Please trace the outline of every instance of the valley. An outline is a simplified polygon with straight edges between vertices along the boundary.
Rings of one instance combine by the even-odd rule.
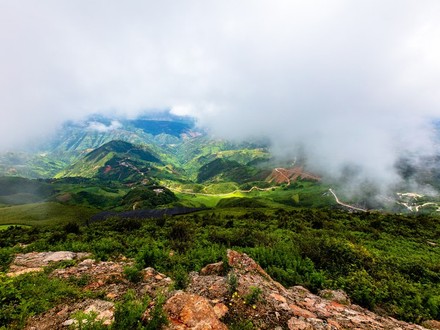
[[[207,277],[202,278],[202,268],[209,263],[225,263],[232,248],[242,259],[245,252],[284,288],[276,294],[291,290],[288,296],[281,298],[263,290],[261,301],[255,293],[251,304],[234,310],[239,290],[243,297],[258,291],[253,285],[234,287],[233,277],[242,273],[232,267],[228,273],[221,273],[224,292],[214,297],[227,308],[220,319],[230,329],[268,329],[277,324],[297,324],[299,310],[304,316],[304,324],[325,323],[327,319],[311,320],[317,308],[301,303],[300,291],[292,290],[302,285],[309,298],[321,303],[327,290],[344,290],[350,302],[369,309],[355,312],[384,323],[397,321],[391,318],[424,324],[440,321],[440,253],[440,201],[436,195],[412,191],[414,179],[438,187],[437,173],[431,165],[430,171],[401,165],[402,172],[413,175],[385,196],[375,194],[370,184],[356,194],[348,192],[343,181],[310,171],[306,160],[281,160],[272,156],[270,145],[254,142],[234,142],[212,138],[186,118],[119,120],[120,124],[99,116],[82,123],[66,123],[63,133],[34,150],[0,155],[0,257],[0,327],[19,329],[60,317],[63,299],[71,299],[80,311],[86,296],[118,311],[132,304],[143,310],[136,315],[114,314],[114,329],[119,329],[121,322],[130,322],[132,329],[156,329],[153,321],[142,316],[148,305],[161,307],[161,299],[171,300],[178,289],[204,294],[198,287]],[[31,268],[41,268],[41,272],[7,277],[6,272],[17,268],[16,255],[32,257],[38,253],[75,255],[86,253],[93,261],[71,259]],[[292,300],[293,307],[282,312],[283,320],[276,319],[271,308],[281,302],[274,298]],[[168,280],[162,293],[152,290],[149,274]],[[332,309],[332,315],[349,328],[349,320]],[[129,289],[148,288],[148,294],[132,296]],[[72,311],[62,322],[73,322],[77,314]],[[71,274],[60,282],[55,274]],[[401,322],[407,329],[423,329]],[[260,318],[254,310],[271,315]],[[86,272],[87,276],[77,276],[75,272]],[[347,303],[346,310],[358,308]],[[97,287],[107,290],[104,297]],[[111,127],[101,132],[95,128]],[[116,277],[107,276],[111,269]]]

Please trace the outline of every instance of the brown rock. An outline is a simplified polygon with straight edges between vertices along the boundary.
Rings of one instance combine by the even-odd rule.
[[[289,305],[290,308],[295,316],[306,318],[316,318],[317,316],[313,313],[309,311],[298,306],[291,304],[293,305]]]
[[[320,293],[321,297],[313,294],[305,288],[298,286],[287,289],[273,279],[253,260],[246,254],[228,250],[228,261],[232,267],[231,271],[236,277],[235,295],[231,295],[231,284],[227,276],[211,275],[201,275],[195,272],[189,273],[189,282],[186,292],[179,291],[169,298],[164,307],[170,321],[169,329],[223,330],[228,328],[219,320],[226,315],[252,321],[256,329],[291,329],[343,330],[347,329],[370,330],[407,330],[440,329],[438,321],[424,322],[425,327],[399,321],[389,317],[383,317],[356,305],[351,305],[347,296],[341,291],[324,290]],[[49,276],[65,279],[73,277],[87,281],[84,289],[98,290],[109,299],[117,301],[129,289],[133,289],[139,298],[147,296],[152,298],[151,304],[145,313],[145,320],[149,319],[151,310],[156,302],[155,298],[159,292],[170,297],[171,279],[151,268],[146,268],[143,272],[143,279],[138,283],[131,283],[123,274],[124,267],[129,266],[132,262],[99,262],[91,260],[85,260],[76,266],[54,270]],[[72,314],[77,311],[95,311],[104,322],[111,324],[113,317],[111,304],[100,310],[101,303],[88,299],[60,305],[41,315],[32,316],[25,329],[52,330],[64,330],[68,324],[74,324]],[[30,269],[32,265],[49,263],[66,257],[78,258],[68,253],[31,253],[17,258],[17,263],[23,265],[21,270]],[[259,288],[258,299],[252,304],[246,303],[246,298],[255,288]],[[209,265],[203,273],[217,272],[219,268]]]
[[[339,330],[340,329],[342,329],[339,323],[333,320],[329,319],[327,321],[329,325],[334,326],[332,327]]]
[[[90,255],[89,253],[76,253],[68,251],[58,251],[56,252],[32,252],[24,254],[17,254],[14,259],[10,267],[9,273],[6,275],[11,276],[16,276],[27,273],[32,272],[41,271],[43,267],[48,266],[49,264],[67,260],[79,260],[86,257]]]
[[[114,303],[106,301],[100,300],[94,300],[92,304],[87,307],[84,311],[84,313],[88,314],[93,313],[97,313],[96,320],[100,321],[105,325],[111,325],[114,321]]]
[[[86,300],[75,302],[77,303],[59,305],[41,315],[32,316],[28,321],[24,329],[29,330],[56,330],[67,329],[68,326],[71,326],[78,322],[74,317],[77,312],[81,311],[85,313],[96,313],[96,320],[100,321],[105,325],[111,325],[114,321],[114,303],[97,299],[86,299]]]
[[[189,293],[192,293],[203,296],[211,300],[215,300],[218,302],[223,301],[228,295],[228,287],[226,279],[227,278],[214,275],[201,276],[195,272],[191,272],[190,275],[190,282],[188,287],[186,291]]]
[[[305,288],[301,286],[294,286],[290,288],[289,287],[289,291],[293,293],[293,295],[297,296],[298,297],[304,298],[310,295],[310,291]]]
[[[205,276],[210,275],[220,275],[222,274],[224,270],[224,266],[222,261],[219,262],[210,264],[201,269],[200,274],[201,275]]]
[[[116,294],[112,292],[111,292],[107,294],[106,297],[107,299],[114,300],[116,297],[117,299],[117,294]]]
[[[12,277],[18,276],[23,274],[35,272],[40,272],[44,270],[42,267],[39,267],[35,268],[26,268],[22,269],[14,268],[14,271],[11,272],[11,271],[6,274],[7,276]]]
[[[260,265],[256,263],[253,259],[248,256],[247,254],[228,249],[227,252],[227,256],[229,265],[233,268],[236,273],[240,274],[244,274],[257,275],[261,276],[264,281],[268,282],[273,286],[279,291],[285,293],[286,289],[279,283],[275,281],[262,269]]]
[[[269,275],[252,259],[246,254],[244,253],[240,253],[236,251],[232,250],[227,250],[227,256],[229,265],[235,269],[236,270],[241,270],[244,272],[255,272],[261,274],[261,275],[269,277]]]
[[[85,267],[87,268],[92,267],[95,262],[95,260],[91,259],[86,259],[84,260],[78,264],[78,267]]]
[[[422,323],[422,325],[428,329],[436,330],[440,330],[440,322],[435,320],[429,320]]]
[[[343,305],[349,305],[352,303],[351,302],[348,296],[344,291],[340,290],[322,290],[319,292],[319,296],[325,299],[331,300]]]
[[[327,323],[322,320],[314,318],[304,320],[301,318],[293,318],[288,321],[288,326],[289,330],[337,330],[337,328],[328,323]]]
[[[282,303],[286,303],[287,302],[286,298],[276,293],[271,293],[270,296],[271,297],[277,301]]]
[[[183,293],[185,292],[178,292],[168,300],[164,306],[164,310],[167,314],[171,324],[165,329],[174,330],[192,329],[209,330],[227,330],[226,325],[221,322],[207,299],[198,295]]]
[[[216,315],[219,319],[226,315],[229,310],[227,306],[225,304],[221,303],[217,303],[213,308]]]
[[[295,318],[291,318],[288,322],[288,329],[291,330],[314,330],[311,324],[301,319]]]

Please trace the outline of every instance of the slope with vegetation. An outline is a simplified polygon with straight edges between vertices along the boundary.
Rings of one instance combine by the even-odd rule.
[[[125,278],[138,282],[141,270],[150,267],[174,279],[174,289],[185,288],[189,285],[196,285],[190,272],[199,271],[207,264],[224,260],[227,248],[245,252],[261,265],[271,277],[286,287],[301,285],[314,293],[324,289],[343,289],[352,301],[383,316],[391,316],[402,320],[420,323],[433,319],[440,319],[440,285],[439,268],[440,220],[436,217],[425,215],[409,216],[374,213],[353,214],[331,209],[312,210],[308,209],[272,210],[265,208],[233,208],[204,211],[191,215],[150,219],[130,219],[116,218],[84,225],[73,222],[54,227],[12,228],[0,232],[0,256],[2,271],[8,271],[15,253],[37,251],[61,251],[90,252],[95,259],[115,263],[123,256],[133,259],[133,263],[126,265]],[[86,276],[77,278],[67,276],[77,263],[69,262],[62,265],[69,281],[60,283],[47,272],[39,275],[21,275],[0,283],[0,323],[11,327],[26,323],[27,316],[48,310],[64,299],[81,299],[94,296],[94,279]],[[253,319],[241,308],[222,320],[232,328],[246,325],[250,330],[260,325],[257,317]],[[127,300],[129,304],[137,304],[144,300],[134,296],[123,298],[123,292],[117,299],[111,295],[99,298],[110,302]],[[267,298],[259,302],[259,294],[245,298],[250,292],[240,292],[240,297],[255,301],[256,305],[267,303]],[[118,277],[109,278],[103,284],[118,286]],[[38,296],[26,291],[38,283]],[[232,305],[240,298],[230,297]],[[230,279],[232,286],[241,284]],[[146,299],[151,299],[153,293],[147,293]],[[139,314],[136,322],[141,322]]]
[[[69,126],[70,135],[47,146],[50,151],[42,159],[58,159],[47,170],[45,179],[32,180],[19,177],[0,177],[0,327],[20,328],[33,323],[37,328],[49,318],[63,319],[75,328],[83,318],[91,328],[103,326],[99,314],[115,310],[113,328],[156,329],[180,313],[170,301],[198,301],[210,311],[212,300],[225,302],[212,321],[221,329],[224,325],[232,329],[324,327],[351,328],[346,318],[337,315],[337,302],[324,303],[313,294],[330,290],[343,290],[348,294],[347,313],[368,318],[370,328],[385,329],[391,317],[418,323],[440,319],[440,221],[436,197],[404,192],[416,178],[426,181],[438,174],[434,165],[425,171],[407,165],[400,167],[409,181],[398,188],[402,192],[389,209],[400,213],[373,212],[370,207],[382,207],[378,201],[365,199],[375,191],[371,185],[349,199],[339,192],[340,182],[329,183],[307,170],[302,162],[275,163],[264,144],[214,140],[195,130],[190,122],[177,122],[161,119],[123,122],[121,127],[97,116],[90,124]],[[69,260],[55,266],[46,262],[36,268],[44,272],[5,277],[4,273],[16,270],[17,252],[33,257],[38,252],[58,251],[86,252],[94,261]],[[258,281],[243,287],[241,282],[248,278],[225,257],[228,249],[248,254],[275,280],[283,285]],[[32,158],[10,156],[0,158],[0,170],[6,168],[1,159],[21,164],[21,170],[11,174],[22,174],[31,168]],[[223,261],[225,269],[214,278],[201,278],[202,266]],[[293,298],[297,294],[327,306],[327,316]],[[221,291],[207,297],[211,303],[190,295],[203,293],[200,286],[217,288]],[[382,316],[373,316],[366,311],[350,305],[349,300]],[[173,289],[185,289],[190,296],[175,295]],[[393,325],[415,329],[420,328],[395,321]],[[155,289],[169,289],[169,296],[159,294]],[[343,204],[363,206],[348,208],[350,212],[341,209]],[[41,166],[31,170],[33,176],[40,172]],[[351,318],[351,326],[364,327]],[[288,289],[300,285],[307,289]],[[67,298],[67,307],[59,304]],[[99,315],[83,313],[95,310]]]

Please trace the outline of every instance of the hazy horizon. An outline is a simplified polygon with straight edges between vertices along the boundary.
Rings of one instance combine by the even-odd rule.
[[[0,68],[2,72],[0,79],[0,150],[7,150],[42,138],[68,120],[78,120],[93,113],[116,114],[133,117],[156,109],[171,109],[172,113],[192,116],[214,136],[239,140],[266,136],[271,142],[274,155],[294,155],[298,149],[305,150],[312,166],[337,176],[348,165],[358,167],[365,177],[373,177],[380,182],[395,182],[394,164],[401,155],[429,155],[437,151],[432,123],[440,117],[440,3],[436,1],[368,1],[354,2],[346,0],[209,2],[193,1],[178,2],[170,1],[76,1],[50,0],[41,2],[23,1],[0,1]]]

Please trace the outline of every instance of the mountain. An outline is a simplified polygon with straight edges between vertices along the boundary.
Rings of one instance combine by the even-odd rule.
[[[66,177],[79,177],[92,178],[94,177],[107,180],[126,181],[141,181],[146,179],[153,165],[162,165],[161,160],[150,150],[143,146],[137,146],[128,142],[120,141],[111,141],[88,153],[72,165],[67,168],[56,175],[57,178]]]
[[[185,117],[174,116],[166,112],[138,119],[112,118],[96,115],[90,116],[84,120],[75,122],[71,121],[67,122],[49,138],[38,145],[26,150],[19,151],[15,150],[0,154],[0,175],[9,175],[31,178],[51,178],[87,153],[111,141],[118,140],[140,145],[148,145],[158,154],[164,153],[169,154],[171,145],[181,143],[183,139],[189,136],[200,136],[202,133],[195,130],[193,119]]]
[[[349,187],[351,178],[347,176],[335,179],[321,178],[319,173],[308,173],[304,162],[298,161],[292,169],[291,162],[280,163],[272,158],[267,144],[249,141],[237,143],[222,139],[215,139],[197,128],[191,118],[175,116],[166,111],[135,119],[97,115],[91,116],[82,121],[68,122],[48,140],[31,150],[14,151],[0,154],[0,175],[34,178],[53,178],[80,177],[117,181],[134,184],[152,182],[172,188],[181,195],[181,199],[191,207],[199,207],[205,205],[216,205],[217,201],[201,201],[194,196],[190,198],[190,193],[224,194],[236,191],[247,191],[256,187],[267,189],[271,186],[288,186],[285,196],[278,191],[275,195],[276,202],[298,205],[307,200],[309,205],[316,205],[314,198],[324,199],[330,181],[340,199],[367,208],[392,210],[397,212],[434,211],[440,207],[434,192],[440,190],[440,156],[419,158],[408,156],[396,162],[396,170],[404,180],[385,197],[379,196],[374,186],[359,193],[344,193],[344,185]],[[421,195],[417,200],[401,198],[406,193]],[[260,195],[267,199],[269,194],[260,189]],[[313,187],[310,195],[306,187]],[[306,186],[301,181],[309,181]],[[440,124],[436,122],[437,132]],[[323,205],[328,205],[327,199]]]
[[[233,143],[228,141],[210,138],[202,131],[196,128],[192,119],[187,117],[174,116],[166,112],[151,115],[147,117],[135,119],[105,117],[100,115],[91,116],[82,121],[74,122],[67,122],[47,140],[32,149],[19,151],[14,150],[0,155],[0,175],[19,176],[30,178],[50,178],[70,170],[73,163],[80,161],[83,156],[96,149],[112,141],[122,141],[137,145],[147,146],[150,151],[164,163],[183,170],[192,179],[196,179],[198,170],[202,166],[218,158],[223,158],[238,161],[241,165],[258,159],[267,160],[270,156],[265,145],[250,143]]]

